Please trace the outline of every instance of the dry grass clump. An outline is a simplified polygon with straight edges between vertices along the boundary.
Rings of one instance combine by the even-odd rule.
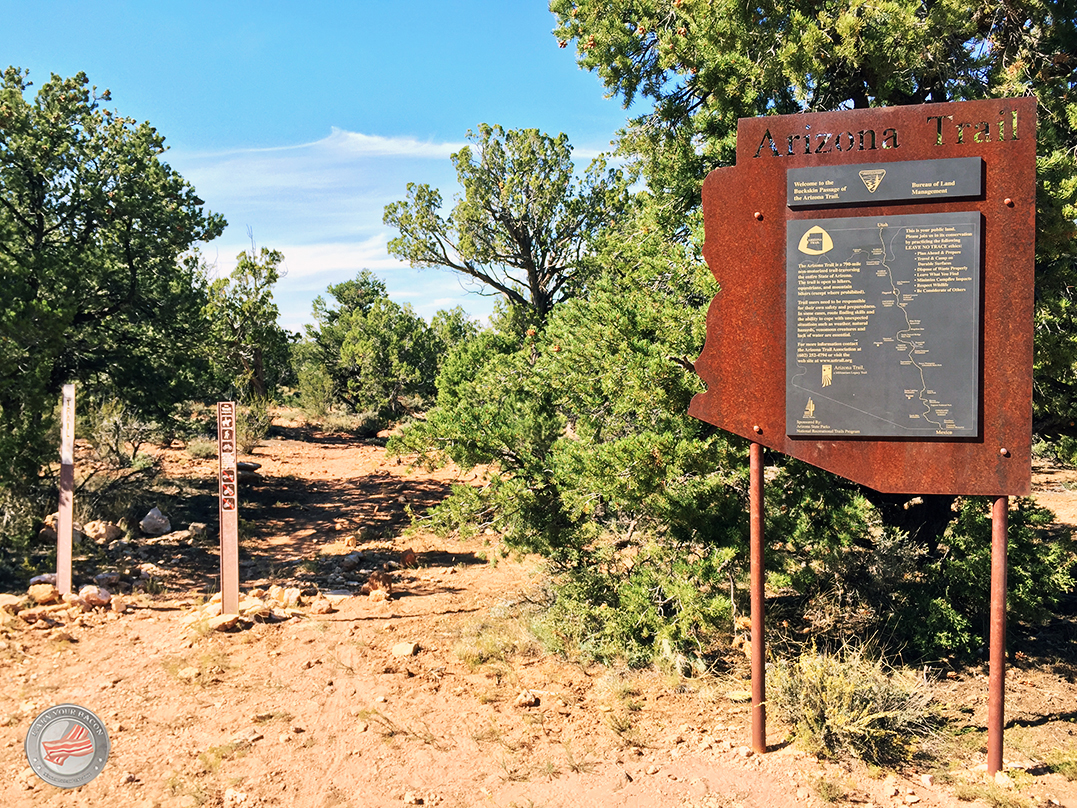
[[[797,740],[813,753],[832,758],[850,756],[877,764],[907,759],[918,741],[932,733],[931,696],[923,677],[915,673],[890,667],[861,646],[844,645],[835,653],[810,649],[794,660],[782,660],[775,665],[768,682],[769,701],[792,727]]]

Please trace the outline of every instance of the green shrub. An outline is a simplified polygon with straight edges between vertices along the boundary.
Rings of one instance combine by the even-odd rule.
[[[549,648],[586,661],[621,662],[633,668],[654,663],[682,674],[703,672],[725,644],[731,621],[731,604],[726,593],[728,569],[736,555],[730,548],[675,546],[651,540],[630,553],[619,552],[615,545],[593,550],[586,563],[555,577],[550,608],[537,621],[536,629]]]
[[[142,421],[135,412],[117,398],[111,398],[98,404],[91,401],[83,418],[83,434],[94,447],[99,460],[115,468],[126,468],[132,466],[142,445],[150,440],[159,430],[158,425]]]
[[[309,363],[300,368],[298,372],[299,398],[300,406],[310,419],[317,421],[322,419],[331,411],[334,400],[334,381],[324,366],[319,364]]]
[[[931,733],[930,693],[922,677],[910,672],[889,668],[879,659],[872,657],[864,647],[845,644],[836,654],[811,648],[794,661],[782,660],[772,666],[768,680],[768,701],[791,727],[797,740],[811,753],[834,758],[849,756],[874,763],[896,762],[908,758],[916,741]]]
[[[237,408],[236,421],[236,430],[237,446],[240,452],[248,454],[258,447],[268,434],[272,421],[270,410],[271,400],[267,397],[252,397],[248,403]]]
[[[187,442],[186,449],[187,453],[193,458],[200,459],[206,459],[216,457],[218,450],[218,445],[217,441],[204,437],[194,437]]]

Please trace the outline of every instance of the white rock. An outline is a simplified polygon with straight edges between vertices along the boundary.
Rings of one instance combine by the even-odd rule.
[[[153,507],[139,523],[141,531],[146,534],[152,536],[159,536],[172,532],[171,524],[168,518],[156,507]]]
[[[418,652],[419,648],[418,643],[412,642],[401,642],[394,645],[391,650],[392,656],[403,657],[413,656]]]
[[[112,595],[105,589],[101,587],[92,585],[83,586],[79,591],[79,598],[90,607],[105,606],[109,606]]]

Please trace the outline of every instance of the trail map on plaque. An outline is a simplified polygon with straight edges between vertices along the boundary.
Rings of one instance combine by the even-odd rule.
[[[980,213],[956,213],[797,220],[787,222],[787,356],[786,423],[789,436],[911,437],[948,439],[978,436],[980,399]]]

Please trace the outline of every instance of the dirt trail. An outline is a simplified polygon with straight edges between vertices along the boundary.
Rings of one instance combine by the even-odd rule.
[[[746,683],[732,680],[677,680],[658,674],[581,667],[541,653],[521,629],[531,595],[544,586],[538,565],[529,560],[486,559],[497,547],[415,533],[403,542],[395,537],[410,516],[442,498],[459,477],[452,469],[429,474],[388,459],[377,444],[300,433],[287,423],[254,454],[264,481],[243,493],[242,587],[297,586],[307,595],[334,590],[355,591],[369,570],[391,567],[393,599],[336,596],[336,610],[228,632],[185,631],[180,624],[202,594],[215,591],[216,554],[212,541],[135,546],[133,561],[153,564],[165,586],[161,593],[137,596],[126,615],[95,612],[64,628],[71,640],[8,618],[0,642],[0,804],[7,806],[129,806],[171,808],[202,806],[548,806],[645,806],[652,808],[819,805],[825,801],[875,805],[956,806],[963,781],[978,781],[984,757],[979,733],[950,771],[908,771],[887,780],[861,766],[823,763],[784,743],[782,727],[771,725],[769,755],[749,755],[749,708],[727,697]],[[1070,666],[1015,669],[1007,699],[1011,721],[1007,751],[1017,788],[1006,796],[1077,807],[1077,785],[1036,765],[1045,745],[1073,750],[1077,689]],[[66,792],[41,782],[28,768],[21,746],[31,719],[46,707],[65,702],[81,703],[105,720],[113,747],[106,771],[81,789]],[[177,447],[162,457],[178,497],[173,522],[214,521],[215,460],[192,460]],[[971,727],[983,727],[987,683],[973,670],[938,684],[939,697],[965,711]],[[1062,481],[1049,481],[1053,496],[1073,513],[1074,500]],[[406,548],[416,553],[417,568],[395,568]]]

